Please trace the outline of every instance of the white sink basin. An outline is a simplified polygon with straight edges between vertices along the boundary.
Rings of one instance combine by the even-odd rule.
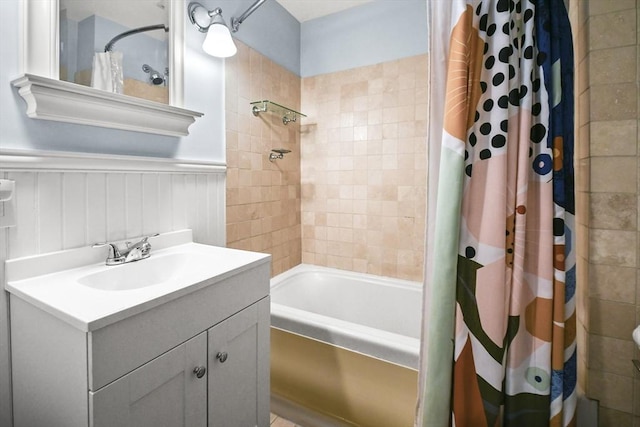
[[[105,266],[106,250],[85,247],[10,260],[5,263],[7,282],[4,288],[14,295],[85,331],[92,331],[207,287],[216,285],[231,276],[250,269],[259,264],[269,265],[269,255],[193,243],[191,230],[183,230],[160,235],[154,239],[151,256],[147,259],[115,266]]]
[[[155,256],[142,260],[111,267],[105,270],[83,276],[77,279],[79,284],[96,289],[110,291],[120,291],[137,289],[160,284],[171,280],[185,273],[185,270],[189,264],[190,255],[185,253],[174,253],[161,256]]]

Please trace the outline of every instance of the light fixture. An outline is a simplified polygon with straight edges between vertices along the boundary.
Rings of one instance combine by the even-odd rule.
[[[196,26],[200,32],[206,32],[207,34],[202,46],[204,51],[209,54],[216,57],[225,58],[235,55],[237,51],[230,32],[222,16],[222,10],[219,8],[209,11],[202,4],[195,2],[188,4],[188,13],[191,23]]]

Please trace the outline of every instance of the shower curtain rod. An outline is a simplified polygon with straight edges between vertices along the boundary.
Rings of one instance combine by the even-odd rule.
[[[121,39],[126,37],[132,35],[143,32],[157,30],[162,29],[166,32],[169,32],[169,27],[163,24],[158,24],[156,25],[146,26],[133,29],[122,33],[117,35],[113,38],[105,45],[104,52],[110,52],[113,48],[115,43]]]

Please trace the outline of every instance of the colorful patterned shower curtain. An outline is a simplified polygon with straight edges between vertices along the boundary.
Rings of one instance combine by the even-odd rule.
[[[427,285],[428,318],[424,320],[428,344],[423,351],[425,381],[417,425],[469,427],[519,426],[575,426],[576,386],[575,293],[573,154],[573,54],[569,21],[563,0],[429,0],[431,35],[447,37],[446,52],[431,51],[432,67],[446,66],[446,87],[443,100],[431,99],[431,111],[443,108],[440,133],[438,188],[431,280]]]

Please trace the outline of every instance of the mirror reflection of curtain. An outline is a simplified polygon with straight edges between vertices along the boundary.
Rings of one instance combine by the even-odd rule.
[[[432,126],[440,126],[440,159],[432,267],[425,299],[429,314],[424,324],[428,337],[422,368],[425,372],[418,425],[439,427],[550,426],[576,426],[575,240],[573,170],[573,52],[569,21],[563,0],[429,0],[431,37],[442,37],[449,41],[445,52],[430,50],[432,74],[434,67],[445,66],[446,86],[442,99],[430,99],[432,110],[443,110],[440,122],[430,120]],[[449,9],[443,14],[437,14],[438,7]],[[432,85],[443,85],[444,81],[432,81]]]
[[[95,88],[114,93],[123,93],[123,76],[122,63],[123,57],[122,52],[114,51],[108,52],[99,52],[94,55],[92,70],[91,86]]]
[[[93,66],[95,62],[107,64],[108,60],[94,58],[96,54],[102,54],[107,43],[116,36],[132,29],[150,25],[168,25],[168,12],[160,6],[162,2],[144,0],[108,1],[95,1],[60,0],[59,31],[60,35],[59,79],[86,86],[101,87],[91,83],[97,81]],[[143,70],[143,65],[148,64],[165,77],[164,71],[169,68],[168,33],[162,30],[137,33],[118,40],[113,50],[123,53],[121,63],[122,83],[115,86],[115,90],[105,89],[109,91],[169,104],[169,90],[166,81],[159,85],[150,83],[150,75]],[[99,70],[97,75],[103,75]]]

